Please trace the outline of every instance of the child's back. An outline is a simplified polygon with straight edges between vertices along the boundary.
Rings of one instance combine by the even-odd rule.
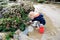
[[[39,21],[41,24],[45,25],[46,23],[46,22],[42,14],[38,15],[40,16],[34,18],[32,21]]]

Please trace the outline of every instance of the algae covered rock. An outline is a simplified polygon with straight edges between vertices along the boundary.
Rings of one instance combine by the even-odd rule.
[[[24,3],[23,7],[28,14],[30,11],[34,11],[35,8],[33,6],[33,2],[27,1],[29,2],[22,2]]]
[[[19,5],[13,5],[5,10],[2,14],[1,12],[2,16],[2,18],[0,18],[0,22],[1,20],[0,25],[0,32],[6,32],[10,31],[13,32],[17,30],[17,29],[21,29],[19,30],[24,31],[27,25],[26,26],[26,22],[30,19],[28,17],[28,13],[32,10],[34,10],[32,6],[31,5],[26,3],[26,5],[23,1],[23,4]],[[25,9],[25,7],[26,7],[26,8]],[[3,8],[3,10],[4,10],[4,9]]]

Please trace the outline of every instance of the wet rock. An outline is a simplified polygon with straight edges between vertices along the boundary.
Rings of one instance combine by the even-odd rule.
[[[24,5],[23,7],[28,14],[30,11],[34,11],[35,7],[34,9],[33,2],[23,2],[24,4]]]
[[[21,29],[20,31],[19,29],[14,33],[17,34],[21,33]]]
[[[5,37],[6,33],[0,33],[0,40],[5,40],[5,39],[6,35]]]
[[[0,18],[2,18],[2,14],[0,12]]]

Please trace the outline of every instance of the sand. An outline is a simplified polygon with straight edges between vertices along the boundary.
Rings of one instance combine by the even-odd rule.
[[[48,11],[47,12],[45,12],[45,9],[43,8],[44,6],[40,8],[39,8],[40,6],[39,7],[38,6],[35,8],[35,11],[39,12],[39,11],[42,12],[44,14],[44,17],[46,21],[45,30],[44,34],[40,34],[36,29],[34,32],[28,34],[30,34],[29,36],[35,39],[38,39],[38,40],[59,40],[57,35],[59,35],[58,31],[56,27],[53,23],[52,19],[51,19],[52,18],[51,15],[48,15],[48,16],[45,14],[50,13],[48,12],[50,10],[47,8],[48,7],[48,3],[46,9],[48,9]],[[55,7],[52,5],[50,3],[49,5],[51,5],[52,7],[54,7],[55,10]],[[46,6],[46,4],[42,4],[41,6],[44,5]],[[59,23],[60,21],[58,22],[58,20],[55,21]],[[54,16],[59,17],[57,15]],[[53,10],[55,12],[52,8],[51,10]],[[52,12],[50,12],[53,15]],[[55,19],[58,19],[58,18],[55,18]],[[57,24],[54,22],[55,24]],[[58,9],[57,10],[59,11]],[[57,11],[56,12],[57,13]],[[44,10],[44,11],[43,11]],[[49,16],[50,16],[50,17]],[[50,18],[51,17],[51,18]],[[57,27],[58,27],[58,26]]]

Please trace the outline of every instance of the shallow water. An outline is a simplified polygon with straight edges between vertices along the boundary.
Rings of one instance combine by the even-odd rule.
[[[46,28],[45,33],[41,36],[41,40],[59,40],[60,39],[59,35],[60,29],[60,17],[59,19],[60,15],[60,8],[55,5],[49,4],[36,4],[38,5],[34,5],[36,13],[37,12],[41,12],[45,15],[46,23],[47,21],[46,26]],[[59,6],[59,5],[58,4],[58,6]]]

